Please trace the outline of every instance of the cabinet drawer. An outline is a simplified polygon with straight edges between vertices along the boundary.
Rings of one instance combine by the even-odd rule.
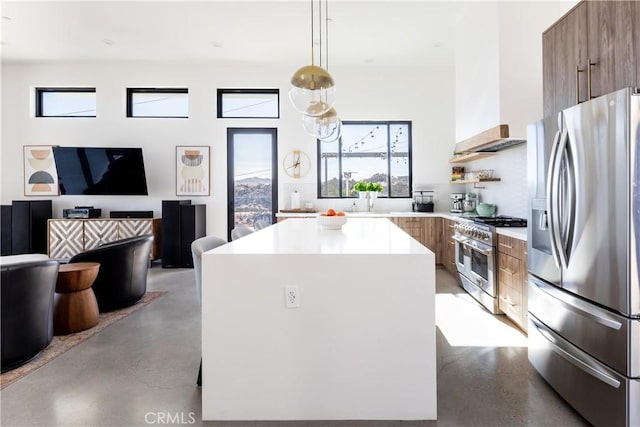
[[[516,304],[509,300],[501,296],[498,301],[499,309],[508,317],[514,322],[519,325],[522,325],[522,308],[520,304]]]
[[[527,259],[525,258],[526,246],[526,242],[522,240],[498,234],[498,252],[504,253],[522,260]]]
[[[508,286],[521,291],[525,275],[523,269],[523,262],[512,256],[502,253],[498,253],[498,281]]]
[[[522,294],[513,288],[508,286],[504,286],[501,282],[499,285],[499,308],[509,317],[517,323],[521,325],[523,312],[522,299]]]

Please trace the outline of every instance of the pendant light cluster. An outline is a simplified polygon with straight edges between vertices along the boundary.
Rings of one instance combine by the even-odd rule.
[[[334,108],[336,87],[333,78],[328,71],[328,0],[317,0],[318,8],[319,36],[319,56],[320,62],[319,66],[315,65],[314,30],[314,0],[311,0],[311,64],[298,69],[291,78],[291,86],[289,92],[289,96],[294,108],[303,114],[303,126],[306,131],[317,139],[328,142],[336,141],[340,137],[341,131],[341,122]],[[325,36],[325,63],[326,69],[322,68],[323,51],[322,8],[323,2],[325,10],[324,32]]]

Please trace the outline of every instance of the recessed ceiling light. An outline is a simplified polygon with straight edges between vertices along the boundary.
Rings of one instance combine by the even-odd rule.
[[[11,21],[12,19],[11,17],[7,16],[2,16],[2,19],[7,21]]]
[[[222,47],[222,43],[221,43],[217,41],[212,41],[211,44],[213,47],[218,48]]]
[[[368,63],[369,64],[374,62],[374,58],[372,57],[365,57],[364,59],[364,63]]]
[[[110,46],[115,44],[115,42],[113,40],[109,39],[103,39],[102,41],[105,45],[109,45]]]
[[[445,45],[444,44],[443,42],[436,42],[431,45],[435,48],[439,48]]]

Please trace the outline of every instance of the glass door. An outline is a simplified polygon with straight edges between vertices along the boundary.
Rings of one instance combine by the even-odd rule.
[[[231,231],[235,228],[248,232],[274,222],[277,204],[277,128],[228,128],[227,134],[228,206],[228,238],[231,239]]]

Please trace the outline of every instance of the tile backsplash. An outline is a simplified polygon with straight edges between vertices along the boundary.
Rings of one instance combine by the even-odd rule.
[[[477,184],[486,187],[478,190],[471,185],[466,185],[466,191],[478,193],[479,202],[491,203],[497,205],[497,214],[526,218],[528,209],[528,202],[526,144],[521,144],[498,152],[493,156],[465,164],[465,170],[469,171],[485,169],[493,169],[493,176],[502,181]]]

